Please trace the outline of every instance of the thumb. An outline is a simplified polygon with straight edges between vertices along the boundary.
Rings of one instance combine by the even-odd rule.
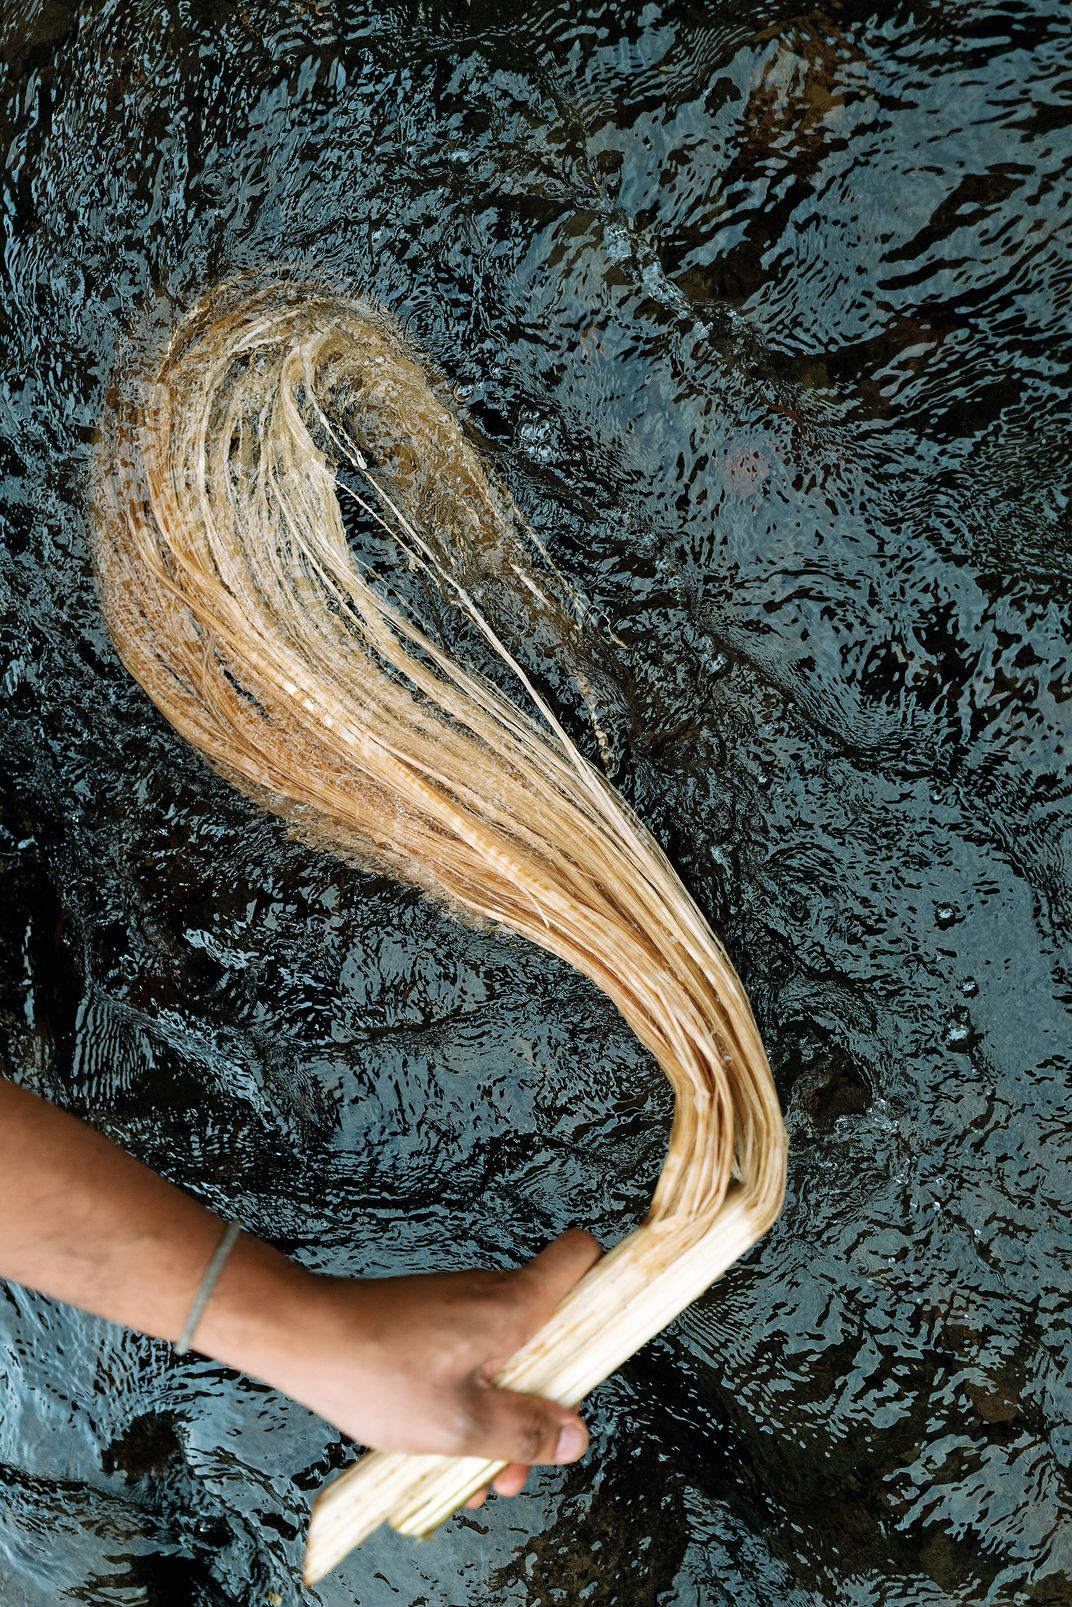
[[[562,1233],[516,1273],[529,1297],[529,1304],[537,1326],[548,1318],[572,1287],[601,1259],[603,1252],[599,1242],[585,1230],[572,1228]]]
[[[572,1409],[535,1396],[488,1386],[483,1390],[475,1414],[470,1446],[465,1453],[513,1463],[565,1463],[577,1460],[587,1448],[589,1435],[582,1418]]]

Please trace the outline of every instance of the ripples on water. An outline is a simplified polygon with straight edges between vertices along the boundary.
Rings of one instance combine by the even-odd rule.
[[[458,389],[490,454],[557,558],[614,626],[597,647],[609,765],[724,934],[755,1001],[784,1099],[793,1143],[788,1207],[770,1239],[593,1398],[594,1451],[583,1467],[538,1477],[532,1494],[459,1519],[427,1549],[381,1534],[312,1593],[295,1583],[311,1494],[353,1452],[275,1393],[9,1287],[0,1304],[0,1596],[5,1607],[82,1603],[566,1604],[1058,1604],[1070,1601],[1069,1182],[1069,424],[1072,30],[1064,0],[779,11],[768,5],[524,6],[272,4],[23,3],[6,7],[8,158],[3,224],[6,380],[1,425],[6,535],[3,1055],[11,1072],[308,1263],[347,1273],[517,1260],[572,1220],[616,1238],[641,1214],[660,1162],[670,1103],[648,1060],[591,986],[512,941],[456,928],[414,897],[300,849],[211,776],[152,711],[115,661],[96,608],[85,551],[85,456],[120,334],[146,299],[185,304],[207,280],[283,258],[338,272],[392,306]]]

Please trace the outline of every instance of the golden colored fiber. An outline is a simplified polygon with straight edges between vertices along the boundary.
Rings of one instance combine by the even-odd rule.
[[[724,951],[648,830],[572,741],[489,622],[479,600],[497,586],[523,600],[534,621],[566,643],[576,626],[548,590],[552,568],[388,316],[370,303],[303,282],[234,283],[210,294],[188,314],[151,370],[122,384],[101,429],[92,510],[94,554],[104,612],[123,661],[170,722],[232,783],[316,843],[422,888],[457,911],[510,929],[568,961],[606,992],[671,1081],[676,1106],[666,1161],[646,1220],[580,1282],[545,1328],[505,1366],[500,1382],[573,1404],[676,1315],[768,1228],[782,1203],[785,1133],[762,1044],[744,993]],[[407,1533],[427,1533],[499,1471],[480,1459],[371,1453],[322,1493],[313,1512],[305,1571],[314,1581],[384,1519]],[[531,712],[452,658],[352,559],[339,495],[352,497],[410,566],[456,602],[525,692]]]

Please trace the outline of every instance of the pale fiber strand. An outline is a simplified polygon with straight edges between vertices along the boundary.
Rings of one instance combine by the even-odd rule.
[[[578,686],[588,687],[580,625],[588,613],[493,479],[390,319],[371,303],[308,283],[237,281],[208,296],[182,320],[163,354],[117,387],[97,451],[91,527],[102,605],[123,661],[169,720],[225,777],[313,842],[416,885],[461,915],[508,928],[572,964],[603,989],[667,1075],[676,1098],[669,1148],[647,1219],[588,1274],[535,1337],[504,1366],[499,1382],[573,1405],[696,1297],[771,1225],[784,1193],[785,1134],[766,1058],[747,1000],[724,951],[647,828],[581,752],[488,617],[487,597],[508,614],[524,599],[532,632],[551,633]],[[305,1574],[313,1582],[384,1519],[408,1533],[429,1533],[502,1466],[471,1458],[370,1453],[319,1496],[310,1528]],[[527,713],[482,675],[459,664],[354,564],[341,516],[340,489],[394,542],[414,572],[454,599],[533,707]],[[367,494],[339,479],[343,471],[362,478]]]

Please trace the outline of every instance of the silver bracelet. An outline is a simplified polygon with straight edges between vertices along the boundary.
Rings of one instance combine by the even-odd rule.
[[[200,1321],[227,1259],[241,1231],[240,1225],[233,1223],[228,1224],[217,1248],[207,1267],[183,1329],[174,1347],[175,1353],[180,1356],[189,1353],[195,1331]]]

